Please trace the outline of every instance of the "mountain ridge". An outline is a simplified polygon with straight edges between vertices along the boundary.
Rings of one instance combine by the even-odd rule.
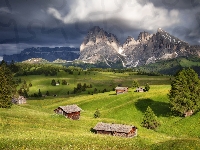
[[[121,44],[118,39],[116,35],[108,32],[98,26],[94,26],[94,27],[90,29],[84,39],[79,48],[61,47],[56,47],[52,48],[46,47],[28,48],[23,50],[20,54],[6,55],[2,56],[4,60],[10,62],[13,60],[16,62],[21,62],[33,58],[41,58],[46,60],[52,62],[58,59],[67,61],[71,61],[76,60],[81,61],[85,63],[96,64],[104,64],[108,67],[112,67],[119,66],[126,67],[130,68],[149,64],[154,63],[159,60],[166,60],[184,56],[195,56],[200,57],[200,45],[191,45],[184,41],[172,35],[160,28],[158,28],[156,33],[151,34],[145,31],[139,33],[137,38],[135,40],[132,36],[128,36],[125,41]]]
[[[80,51],[79,48],[61,47],[56,47],[52,48],[46,47],[36,47],[38,48],[33,47],[31,48],[27,48],[22,51],[18,54],[8,55],[3,55],[3,59],[8,62],[11,62],[12,60],[16,62],[20,62],[33,58],[41,58],[45,59],[50,62],[52,62],[58,59],[64,59],[62,60],[72,61],[78,58],[79,56]]]
[[[200,57],[200,46],[192,46],[176,37],[172,35],[160,28],[158,28],[156,33],[152,34],[145,31],[139,33],[137,40],[130,36],[127,37],[126,41],[121,45],[117,38],[114,34],[110,33],[109,34],[101,28],[96,26],[89,31],[85,38],[80,47],[80,55],[79,60],[89,63],[95,63],[99,61],[108,64],[110,67],[112,62],[115,63],[121,61],[124,67],[134,67],[143,65],[153,63],[157,60],[162,60],[176,58],[176,57],[194,55]]]

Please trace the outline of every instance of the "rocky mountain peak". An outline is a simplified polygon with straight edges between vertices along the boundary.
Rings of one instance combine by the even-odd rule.
[[[95,63],[99,61],[101,62],[102,61],[109,65],[111,61],[113,63],[121,59],[119,56],[123,51],[123,50],[119,42],[119,41],[115,35],[111,33],[109,33],[105,31],[101,28],[97,26],[94,27],[89,30],[89,31],[80,47],[80,55],[79,59],[85,62],[91,63]]]
[[[84,42],[82,43],[80,48],[81,52],[79,59],[88,62],[92,63],[99,62],[105,62],[109,67],[111,63],[120,62],[125,66],[135,67],[141,65],[153,63],[157,60],[164,59],[170,59],[175,58],[180,56],[184,56],[193,55],[200,56],[200,47],[196,46],[197,47],[191,46],[187,43],[177,38],[160,28],[158,28],[156,33],[152,34],[145,31],[139,33],[137,40],[130,36],[128,36],[125,42],[121,46],[116,36],[112,33],[108,33],[99,27],[93,27],[88,33],[88,34],[85,38]]]
[[[145,41],[149,40],[149,39],[151,36],[148,32],[144,31],[145,32],[140,32],[139,36],[138,37],[138,41]]]
[[[157,32],[161,33],[159,32],[163,32],[164,31],[160,28],[158,28],[157,31]]]
[[[91,28],[88,33],[80,47],[80,51],[83,51],[86,47],[91,46],[98,44],[102,42],[111,46],[117,51],[118,51],[120,44],[117,38],[114,34],[110,33],[108,33],[101,28],[97,26],[96,26],[92,28]]]
[[[128,37],[124,43],[122,47],[125,48],[129,47],[130,45],[134,46],[134,45],[138,44],[138,40],[137,42],[133,37],[129,36]]]

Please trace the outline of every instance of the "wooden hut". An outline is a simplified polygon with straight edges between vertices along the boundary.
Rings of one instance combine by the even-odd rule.
[[[12,99],[12,103],[17,104],[25,104],[26,102],[26,98],[23,96],[19,96],[18,98],[14,98]]]
[[[105,134],[115,136],[128,137],[132,137],[137,136],[137,127],[130,125],[117,124],[109,123],[104,123],[100,122],[92,129],[96,130],[96,133],[99,134]]]
[[[73,119],[74,120],[78,120],[80,117],[80,111],[83,110],[76,105],[74,103],[73,105],[61,106],[60,106],[56,109],[54,111],[55,113],[63,115],[67,118]]]
[[[120,94],[122,94],[128,92],[128,87],[116,87],[115,90],[117,95]]]
[[[193,110],[189,110],[184,113],[184,117],[190,116],[193,115],[194,111],[193,113]]]
[[[144,92],[146,90],[144,88],[140,87],[139,86],[136,90],[136,92]]]

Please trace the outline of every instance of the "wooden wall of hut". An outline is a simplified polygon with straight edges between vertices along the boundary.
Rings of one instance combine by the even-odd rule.
[[[73,113],[69,113],[65,116],[69,118],[70,118],[74,120],[76,120],[80,119],[80,112],[71,112]]]

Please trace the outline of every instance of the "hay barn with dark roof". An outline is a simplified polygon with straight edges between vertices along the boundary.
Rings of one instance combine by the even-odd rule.
[[[127,137],[132,137],[137,136],[137,127],[130,125],[117,124],[109,123],[104,123],[100,122],[92,129],[96,130],[96,133],[99,134],[105,134],[114,136]]]
[[[74,103],[73,105],[61,106],[60,106],[56,109],[54,111],[55,113],[63,115],[67,118],[74,119],[72,120],[76,120],[80,119],[80,112],[82,109],[76,105]]]

